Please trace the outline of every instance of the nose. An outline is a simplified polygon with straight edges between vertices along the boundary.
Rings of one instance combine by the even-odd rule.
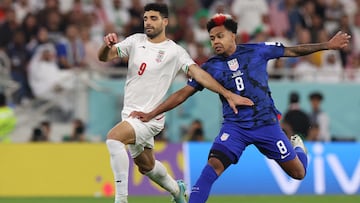
[[[145,23],[144,21],[145,27],[150,27],[151,25],[152,24],[148,21],[146,21]]]
[[[217,37],[215,37],[213,41],[214,41],[214,44],[219,42],[219,38]]]
[[[214,38],[212,41],[212,45],[215,45],[219,43],[219,39],[218,38]]]

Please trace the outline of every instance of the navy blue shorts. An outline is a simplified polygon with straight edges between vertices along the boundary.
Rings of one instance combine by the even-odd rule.
[[[264,154],[267,158],[272,159],[278,162],[283,162],[287,161],[292,160],[296,157],[296,153],[292,146],[290,141],[286,135],[283,131],[278,123],[273,125],[268,125],[250,129],[241,128],[239,124],[232,122],[226,122],[228,123],[223,123],[222,127],[218,135],[215,139],[213,145],[211,149],[220,151],[224,153],[231,159],[233,164],[237,163],[246,147],[251,144],[254,144],[262,154]]]

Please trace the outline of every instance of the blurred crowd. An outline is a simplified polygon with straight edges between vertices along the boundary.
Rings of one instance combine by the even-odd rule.
[[[36,98],[48,100],[54,97],[66,115],[70,111],[69,100],[72,95],[67,92],[74,88],[75,72],[95,68],[111,68],[120,69],[126,66],[126,60],[116,60],[109,63],[98,62],[97,52],[103,41],[103,36],[111,32],[116,32],[121,40],[134,33],[143,32],[143,6],[150,2],[160,2],[168,4],[170,9],[170,23],[168,27],[168,37],[175,41],[185,48],[197,63],[201,64],[209,58],[212,54],[206,26],[207,20],[216,13],[229,13],[239,22],[237,39],[238,43],[248,43],[270,41],[280,42],[287,46],[304,43],[326,42],[339,30],[349,33],[352,37],[349,49],[339,51],[324,51],[304,57],[287,59],[283,58],[271,61],[268,65],[269,76],[270,80],[292,80],[312,82],[360,82],[360,0],[61,0],[0,0],[0,93],[11,83],[6,83],[4,77],[8,76],[9,80],[17,82],[17,90],[12,92],[10,100],[15,105]]]
[[[311,92],[308,96],[308,100],[310,103],[311,108],[310,112],[306,112],[300,105],[300,95],[295,91],[290,93],[288,102],[289,104],[287,110],[285,111],[281,120],[281,124],[282,128],[287,135],[289,137],[295,134],[297,134],[307,141],[321,141],[326,142],[338,139],[331,134],[330,129],[330,124],[331,120],[326,111],[322,108],[322,104],[324,97],[322,93],[318,91]]]

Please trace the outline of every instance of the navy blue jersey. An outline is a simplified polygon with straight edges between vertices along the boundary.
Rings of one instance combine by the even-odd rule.
[[[220,95],[223,109],[223,115],[224,121],[236,121],[244,128],[250,128],[277,123],[279,111],[275,107],[268,84],[267,62],[271,59],[282,57],[284,53],[284,47],[281,43],[269,42],[253,44],[242,44],[238,45],[235,53],[228,57],[220,56],[214,56],[201,66],[202,68],[210,74],[221,84],[227,89],[239,95],[249,98],[254,102],[254,106],[238,106],[239,113],[235,114],[224,97]],[[187,84],[198,90],[203,90],[202,86],[194,80],[189,80]]]

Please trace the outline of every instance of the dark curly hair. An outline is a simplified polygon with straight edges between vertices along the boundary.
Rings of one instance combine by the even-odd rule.
[[[156,11],[160,13],[160,15],[164,18],[168,18],[169,14],[168,7],[166,4],[160,3],[150,3],[146,5],[145,4],[144,11],[144,12],[152,10],[152,11]]]
[[[207,29],[209,33],[211,29],[217,26],[221,26],[222,25],[228,30],[235,34],[236,34],[237,30],[237,22],[233,20],[233,19],[229,14],[225,14],[220,13],[216,14],[209,20],[207,24]]]

